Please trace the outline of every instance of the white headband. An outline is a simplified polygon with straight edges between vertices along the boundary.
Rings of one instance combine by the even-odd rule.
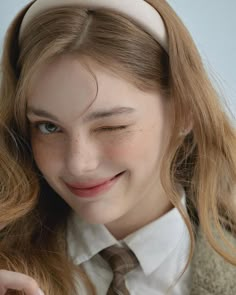
[[[112,11],[117,12],[133,20],[152,36],[168,53],[168,39],[166,29],[163,21],[159,13],[150,4],[143,0],[37,0],[31,6],[26,13],[22,22],[20,30],[19,39],[20,43],[24,31],[28,23],[38,14],[51,8],[60,7],[66,5],[77,5],[80,7],[87,8],[92,10],[107,9]]]

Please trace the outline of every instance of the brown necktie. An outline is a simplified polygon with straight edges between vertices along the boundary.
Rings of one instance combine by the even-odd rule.
[[[101,251],[100,253],[104,260],[106,260],[111,268],[113,272],[113,279],[110,285],[108,290],[107,295],[128,295],[130,294],[126,287],[125,283],[125,279],[124,276],[129,272],[137,267],[139,263],[136,257],[133,252],[129,249],[116,246],[111,246]]]

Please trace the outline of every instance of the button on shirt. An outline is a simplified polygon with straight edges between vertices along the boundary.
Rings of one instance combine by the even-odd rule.
[[[186,225],[177,209],[173,209],[160,218],[131,234],[121,241],[116,240],[104,225],[99,225],[89,224],[82,220],[73,212],[68,221],[68,229],[67,233],[68,251],[70,256],[73,260],[74,264],[82,266],[91,281],[94,285],[98,295],[105,295],[108,289],[113,277],[111,269],[98,253],[102,250],[112,245],[116,244],[122,246],[129,247],[134,253],[139,261],[140,265],[134,270],[126,275],[125,280],[127,288],[131,295],[163,295],[167,293],[169,287],[173,285],[185,267],[188,258],[190,246],[190,240]],[[170,294],[177,295],[189,295],[190,283],[190,266],[189,266]],[[79,284],[79,278],[75,278],[77,279]]]

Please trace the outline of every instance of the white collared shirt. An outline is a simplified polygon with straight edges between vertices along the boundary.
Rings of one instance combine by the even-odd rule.
[[[117,241],[111,234],[104,225],[100,225],[88,224],[82,220],[74,213],[69,217],[67,237],[69,254],[73,261],[77,265],[82,265],[89,278],[94,285],[98,295],[105,295],[108,289],[113,277],[111,269],[98,253],[105,248],[115,244],[124,244],[130,248],[135,254],[140,263],[139,267],[127,274],[125,278],[126,286],[131,295],[163,295],[167,293],[169,287],[176,281],[183,270],[188,258],[190,245],[189,235],[185,224],[178,210],[174,208],[160,218],[131,234],[121,241]],[[190,283],[190,265],[181,278],[169,294],[176,295],[189,295]]]

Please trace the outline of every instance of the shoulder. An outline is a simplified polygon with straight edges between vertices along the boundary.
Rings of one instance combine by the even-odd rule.
[[[195,251],[192,262],[192,285],[191,295],[236,295],[236,267],[225,261],[219,254],[215,252],[206,240],[201,230],[199,229],[197,234]],[[228,232],[224,232],[229,241],[236,247],[236,238]]]

